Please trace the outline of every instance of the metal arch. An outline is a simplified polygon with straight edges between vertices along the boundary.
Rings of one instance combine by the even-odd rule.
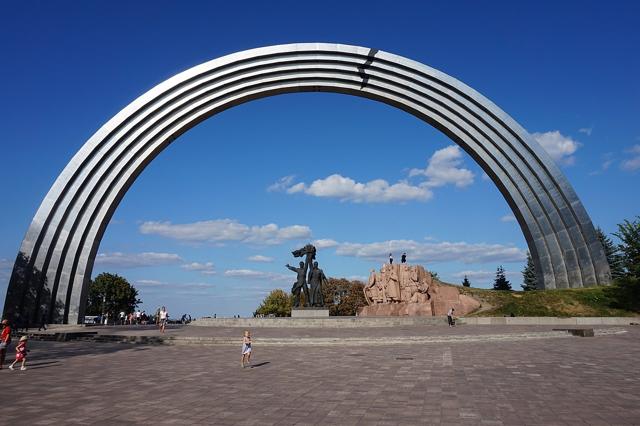
[[[127,190],[150,161],[183,132],[216,113],[251,100],[291,92],[326,91],[365,97],[392,105],[411,113],[445,133],[473,157],[499,188],[519,222],[528,244],[543,288],[567,288],[609,284],[609,267],[589,217],[573,189],[555,164],[529,134],[503,111],[474,90],[446,74],[409,59],[372,49],[338,44],[309,43],[273,46],[234,53],[191,68],[161,83],[131,103],[98,130],[75,155],[57,179],[39,208],[23,241],[8,288],[4,316],[34,320],[45,311],[52,322],[79,322],[84,314],[87,287],[98,247],[108,222]]]

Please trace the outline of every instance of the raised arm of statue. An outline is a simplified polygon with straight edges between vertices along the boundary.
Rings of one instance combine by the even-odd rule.
[[[298,269],[293,267],[288,264],[286,264],[286,267],[292,271],[297,273],[298,271]]]

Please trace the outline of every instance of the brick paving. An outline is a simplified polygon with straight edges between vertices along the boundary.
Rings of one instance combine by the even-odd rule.
[[[240,368],[240,346],[150,346],[81,342],[30,342],[28,371],[0,371],[4,397],[0,424],[102,424],[305,425],[629,425],[640,424],[640,327],[624,327],[625,333],[583,338],[579,337],[496,341],[472,340],[460,343],[419,343],[415,345],[363,346],[255,346],[254,368]],[[433,327],[429,332],[478,334],[515,329],[464,327],[454,329]],[[392,331],[367,329],[356,332],[377,336],[391,335]],[[303,329],[297,333],[313,336],[326,333]],[[270,330],[270,336],[292,331]]]
[[[302,328],[274,328],[268,327],[250,328],[255,338],[275,338],[279,337],[320,338],[327,337],[342,338],[367,337],[375,338],[411,336],[462,336],[471,334],[480,336],[491,334],[514,334],[550,331],[554,329],[581,328],[616,328],[607,326],[570,326],[548,325],[529,326],[513,325],[461,325],[449,329],[444,319],[443,325],[382,327]],[[169,325],[164,336],[171,337],[236,337],[242,334],[243,327],[215,327],[180,325]],[[100,326],[54,329],[49,329],[48,333],[63,332],[96,332],[100,334],[139,336],[162,336],[156,326],[150,325],[130,326]],[[29,332],[38,332],[36,328],[30,328]]]

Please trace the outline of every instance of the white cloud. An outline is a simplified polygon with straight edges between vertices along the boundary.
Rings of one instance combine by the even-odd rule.
[[[625,151],[630,154],[631,154],[631,158],[626,159],[622,162],[620,167],[624,170],[633,172],[640,169],[640,144],[637,144]]]
[[[180,266],[184,269],[190,271],[197,271],[205,275],[214,275],[215,273],[214,266],[212,262],[201,263],[197,262],[192,262],[190,263],[186,263]]]
[[[294,175],[290,175],[281,178],[276,182],[268,187],[267,190],[269,192],[282,192],[287,190],[291,185],[292,184],[295,177]]]
[[[247,243],[266,244],[279,244],[286,240],[306,239],[312,235],[309,226],[295,225],[281,228],[273,223],[261,226],[249,226],[230,219],[219,219],[182,224],[174,224],[170,222],[148,221],[143,223],[139,229],[142,234],[153,234],[182,241],[197,242],[211,242],[218,243],[232,241]]]
[[[334,240],[330,239],[319,239],[312,242],[312,243],[317,249],[321,249],[334,247],[338,245],[338,242]]]
[[[500,220],[503,222],[516,222],[516,220],[515,216],[511,215],[505,215],[500,218]]]
[[[427,201],[432,197],[432,193],[426,186],[414,186],[405,181],[400,181],[391,185],[385,180],[381,179],[377,179],[364,183],[357,182],[349,177],[345,177],[339,174],[334,174],[322,179],[314,180],[309,186],[302,182],[294,185],[287,189],[287,193],[296,193],[300,192],[317,197],[336,198],[342,201],[350,201],[358,203],[366,202],[371,203],[405,202],[413,200],[422,201]]]
[[[165,292],[167,288],[171,288],[172,293],[174,291],[179,294],[184,290],[190,291],[197,290],[205,290],[214,288],[214,285],[210,283],[200,282],[188,282],[184,283],[176,282],[168,282],[150,279],[141,279],[135,281],[135,285],[142,288],[146,291],[151,291],[157,289],[164,289]]]
[[[411,240],[391,240],[382,242],[364,243],[341,243],[336,250],[336,255],[349,256],[383,262],[387,260],[389,253],[398,253],[407,252],[409,262],[424,262],[428,263],[456,261],[468,264],[473,263],[483,263],[487,262],[496,263],[523,262],[526,258],[526,251],[513,246],[509,246],[498,244],[455,242],[422,243]]]
[[[170,285],[168,284],[170,283],[160,281],[158,280],[145,279],[135,280],[135,284],[142,287],[162,287]]]
[[[453,145],[435,152],[428,161],[426,169],[410,169],[409,177],[424,176],[424,180],[417,184],[413,184],[404,179],[392,184],[383,179],[376,179],[366,182],[360,182],[340,174],[333,174],[325,178],[316,180],[309,184],[302,182],[294,183],[294,176],[285,176],[268,187],[268,191],[281,191],[291,194],[302,193],[317,197],[331,198],[358,203],[382,203],[416,201],[429,201],[433,196],[432,188],[439,187],[450,184],[460,187],[465,187],[473,183],[474,175],[471,171],[460,167],[463,160],[463,154],[458,146]]]
[[[96,256],[95,263],[99,265],[124,268],[129,268],[153,266],[168,265],[182,263],[183,259],[179,255],[171,253],[158,253],[154,252],[132,253],[113,252],[111,253],[100,253]]]
[[[470,170],[458,167],[463,163],[463,154],[461,149],[456,144],[436,151],[428,161],[426,169],[412,169],[408,172],[410,177],[419,176],[424,176],[428,179],[424,184],[428,187],[440,187],[449,184],[455,185],[457,187],[465,187],[471,185],[474,180],[474,175]]]
[[[587,136],[591,136],[593,129],[592,127],[588,127],[583,128],[580,128],[578,131],[587,135]]]
[[[11,262],[7,259],[0,259],[0,280],[10,279],[9,278],[12,270],[13,264],[13,262]]]
[[[607,153],[602,156],[602,161],[603,161],[598,170],[595,170],[589,173],[589,175],[599,175],[603,173],[609,169],[611,165],[616,161],[613,157],[614,154],[610,152],[611,153]]]
[[[288,275],[277,273],[260,271],[248,269],[232,269],[224,271],[225,276],[238,278],[245,279],[260,280],[264,280],[282,282],[291,282],[295,281],[295,276],[293,273]]]
[[[581,145],[580,143],[567,136],[562,135],[558,130],[542,133],[533,133],[532,136],[547,152],[553,160],[562,165],[571,165],[575,163],[575,158],[573,155]]]
[[[260,255],[249,256],[248,260],[254,262],[265,262],[263,263],[273,262],[275,258],[266,256]]]

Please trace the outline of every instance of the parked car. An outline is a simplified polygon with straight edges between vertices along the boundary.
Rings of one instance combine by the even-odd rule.
[[[84,319],[84,324],[87,325],[91,325],[100,324],[100,321],[101,317],[99,316],[85,316]]]

